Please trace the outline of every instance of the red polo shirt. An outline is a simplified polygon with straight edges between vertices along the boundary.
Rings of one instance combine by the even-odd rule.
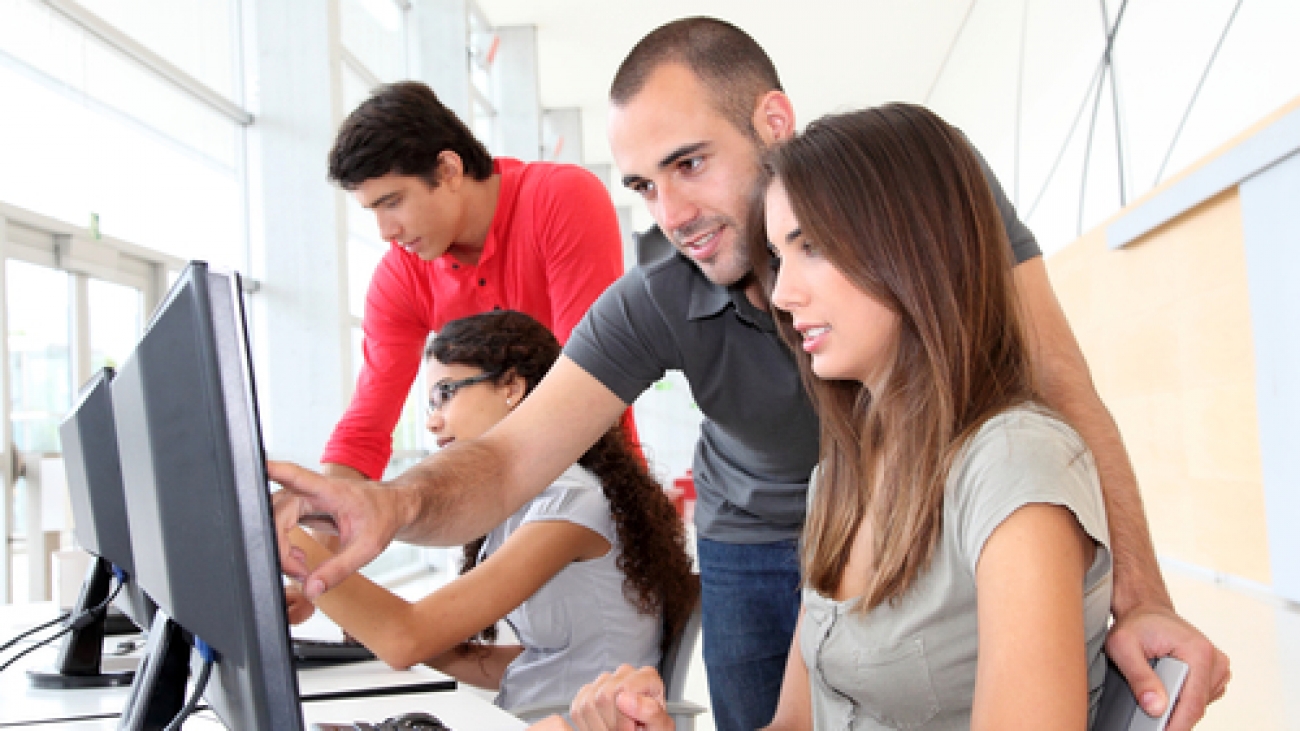
[[[428,262],[394,245],[381,260],[370,282],[363,321],[363,363],[352,401],[329,440],[321,461],[352,466],[375,480],[380,477],[392,452],[391,436],[412,383],[418,373],[427,337],[448,321],[497,308],[523,311],[551,329],[562,343],[603,290],[622,274],[623,255],[617,217],[606,189],[595,176],[580,166],[545,163],[524,163],[507,157],[494,160],[494,171],[501,176],[496,210],[478,264],[466,266],[448,254]]]

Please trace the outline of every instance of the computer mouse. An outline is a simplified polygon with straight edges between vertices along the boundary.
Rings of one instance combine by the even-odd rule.
[[[422,712],[411,712],[388,718],[378,725],[377,731],[452,731],[436,717],[430,714]]]

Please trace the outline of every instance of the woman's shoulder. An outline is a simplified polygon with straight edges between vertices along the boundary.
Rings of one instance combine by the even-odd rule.
[[[988,418],[971,437],[963,449],[959,461],[964,462],[995,460],[1052,459],[1064,458],[1071,463],[1082,457],[1090,458],[1086,445],[1078,433],[1062,418],[1044,406],[1030,402],[1009,408]]]
[[[1034,401],[1028,401],[1008,408],[989,417],[980,427],[979,433],[984,433],[1002,430],[1023,430],[1027,432],[1037,432],[1058,434],[1068,438],[1079,439],[1076,431],[1058,414],[1046,406]]]
[[[950,521],[950,527],[979,543],[1003,520],[1021,506],[1032,503],[1060,504],[1074,512],[1086,530],[1103,543],[1107,542],[1104,507],[1095,463],[1083,440],[1068,423],[1044,407],[1029,404],[1008,409],[988,419],[969,440],[955,461],[950,474],[945,501],[945,519]]]
[[[581,493],[594,492],[603,494],[600,480],[592,471],[576,463],[568,468],[539,494],[538,499],[550,495],[557,495],[569,492],[576,492]]]
[[[520,513],[521,523],[543,520],[565,520],[589,527],[603,535],[605,526],[610,524],[610,507],[599,479],[589,470],[575,463],[567,469],[536,497],[522,507]]]
[[[989,418],[966,443],[955,459],[949,477],[947,498],[951,509],[967,512],[979,506],[1042,501],[1056,502],[1064,498],[1086,499],[1099,488],[1095,465],[1085,443],[1075,430],[1048,409],[1031,403],[1007,409]]]

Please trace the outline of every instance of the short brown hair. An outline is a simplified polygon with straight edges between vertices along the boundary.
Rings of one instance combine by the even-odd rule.
[[[449,150],[460,156],[465,173],[476,180],[485,180],[492,175],[492,157],[461,120],[441,102],[428,86],[420,82],[404,81],[378,87],[371,96],[351,113],[340,128],[329,156],[329,179],[347,190],[353,190],[366,181],[392,173],[421,176],[431,187],[438,184],[439,154]]]
[[[715,109],[735,127],[751,137],[757,137],[753,124],[753,114],[758,98],[770,91],[783,91],[775,66],[760,45],[740,27],[715,18],[693,17],[673,21],[654,30],[634,46],[617,71],[610,88],[610,99],[616,105],[624,105],[640,92],[653,72],[667,63],[679,63],[688,68],[701,82],[708,92]]]

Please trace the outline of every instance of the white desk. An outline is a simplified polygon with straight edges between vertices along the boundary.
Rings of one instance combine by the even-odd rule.
[[[462,691],[453,691],[427,694],[309,702],[302,704],[308,731],[313,723],[348,723],[359,721],[375,723],[392,716],[415,711],[422,711],[435,715],[453,731],[521,731],[527,727],[525,723],[481,698]],[[60,731],[117,731],[117,718],[104,719],[91,719],[58,724]],[[184,724],[184,731],[226,731],[225,726],[209,711],[197,714]],[[30,731],[41,731],[54,728],[48,725],[32,725],[24,727]]]
[[[26,669],[52,666],[57,657],[60,640],[25,657],[0,674],[0,728],[52,719],[81,719],[110,716],[114,718],[120,714],[130,694],[130,687],[65,690],[46,690],[33,688],[26,675]],[[397,672],[378,660],[304,669],[298,672],[300,697],[306,701],[384,694],[391,696],[403,693],[431,693],[447,685],[449,676],[425,666],[417,666],[409,670]],[[0,607],[0,640],[5,640],[56,615],[52,604],[43,606]],[[113,657],[106,653],[102,668],[107,671],[134,669],[140,656]],[[116,647],[125,637],[109,637],[105,642],[106,651]],[[5,658],[14,656],[7,650]]]

